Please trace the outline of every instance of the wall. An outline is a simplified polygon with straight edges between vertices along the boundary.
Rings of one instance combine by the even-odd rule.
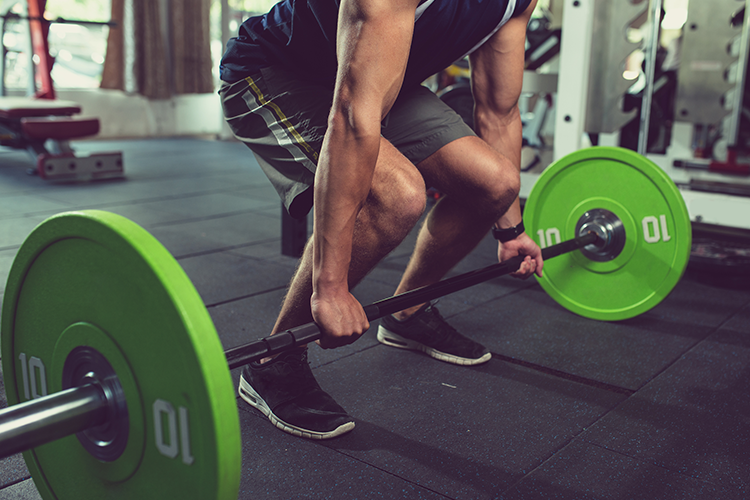
[[[57,90],[57,98],[74,101],[83,107],[81,116],[100,118],[101,130],[99,137],[105,139],[147,137],[165,137],[191,135],[222,135],[224,125],[218,93],[181,95],[165,100],[150,100],[138,95],[115,90],[96,89],[98,90]]]

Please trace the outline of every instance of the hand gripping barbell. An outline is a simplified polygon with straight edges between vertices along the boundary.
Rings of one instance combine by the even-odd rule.
[[[224,352],[206,308],[182,269],[161,244],[136,224],[108,212],[88,211],[57,215],[38,225],[21,247],[10,271],[2,308],[2,361],[9,408],[0,412],[0,457],[22,451],[42,498],[237,498],[241,463],[239,420],[230,369],[318,339],[321,333],[312,323]],[[666,296],[682,275],[690,250],[690,225],[684,202],[670,179],[655,165],[632,152],[614,148],[591,148],[563,158],[540,176],[525,205],[524,223],[543,249],[545,272],[539,283],[562,305],[583,316],[604,320],[626,319],[650,309]],[[365,306],[368,319],[372,320],[514,271],[521,264],[519,257]]]

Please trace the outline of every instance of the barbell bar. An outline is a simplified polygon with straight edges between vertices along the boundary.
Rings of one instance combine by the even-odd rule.
[[[27,465],[43,498],[198,498],[237,499],[242,458],[236,397],[229,369],[319,339],[320,333],[312,323],[225,352],[203,302],[176,260],[146,231],[124,218],[107,212],[88,211],[54,216],[33,230],[18,252],[8,278],[2,310],[2,362],[9,408],[0,412],[0,453],[23,449]],[[558,303],[583,316],[604,320],[628,319],[651,308],[670,292],[684,270],[690,250],[690,225],[685,204],[668,176],[645,158],[618,148],[593,148],[564,157],[541,174],[526,202],[524,224],[543,249],[544,276],[538,280]],[[520,265],[520,257],[371,304],[364,309],[370,321],[513,271]]]
[[[363,307],[369,322],[405,309],[442,297],[515,271],[520,267],[525,256],[516,256],[506,261],[445,279],[439,282],[383,299]],[[230,349],[225,352],[230,370],[234,369],[269,356],[318,340],[322,336],[316,323],[309,323],[248,344]],[[541,256],[546,260],[588,246],[603,248],[606,244],[606,234],[603,239],[600,233],[586,231],[586,233],[544,249]]]
[[[107,420],[108,400],[99,384],[91,383],[79,387],[67,389],[57,393],[16,405],[0,411],[0,458],[4,458],[84,430],[104,424]]]
[[[100,381],[101,373],[89,371],[80,386],[69,388],[57,393],[25,402],[0,411],[0,459],[70,435],[99,427],[123,416],[116,409],[122,401],[121,391],[106,390]],[[512,272],[519,268],[524,257],[518,256],[500,263],[452,277],[445,280],[375,302],[364,308],[369,321],[430,301]],[[315,322],[304,325],[225,351],[228,364],[230,370],[278,353],[318,340],[322,335]],[[593,231],[545,249],[542,256],[546,260],[588,246],[594,246],[605,241],[599,234]]]

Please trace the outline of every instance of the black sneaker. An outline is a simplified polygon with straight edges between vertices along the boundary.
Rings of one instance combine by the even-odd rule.
[[[382,318],[378,331],[377,338],[381,343],[394,347],[421,351],[436,359],[460,365],[474,365],[484,363],[490,360],[491,354],[484,346],[462,335],[444,320],[435,306],[431,304],[427,304],[406,320],[400,321],[390,315]]]
[[[313,439],[327,439],[339,436],[352,430],[356,424],[343,408],[336,403],[333,398],[321,389],[314,377],[307,360],[307,348],[300,348],[281,354],[265,364],[251,363],[244,367],[240,379],[238,392],[241,398],[267,416],[276,427],[295,436]]]

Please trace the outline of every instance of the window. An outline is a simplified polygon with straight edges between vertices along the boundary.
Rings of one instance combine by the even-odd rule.
[[[50,55],[55,59],[51,73],[56,88],[97,88],[101,79],[109,27],[105,25],[87,24],[77,24],[73,22],[59,23],[53,20],[61,18],[71,21],[95,21],[104,22],[110,19],[111,0],[47,0],[45,19],[51,20],[48,38]],[[2,38],[3,46],[7,52],[5,64],[5,86],[9,89],[28,89],[32,76],[30,69],[30,45],[28,30],[28,20],[21,18],[6,21]],[[26,1],[19,1],[10,7],[9,11],[22,17],[26,16]]]

